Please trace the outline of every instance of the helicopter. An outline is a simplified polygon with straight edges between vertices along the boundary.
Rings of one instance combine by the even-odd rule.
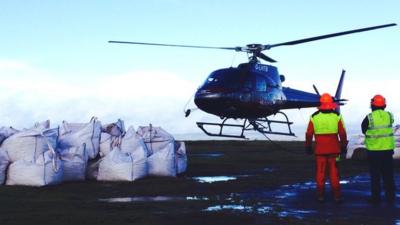
[[[248,54],[248,62],[239,64],[237,67],[233,67],[218,69],[210,73],[203,84],[198,88],[194,96],[194,102],[197,107],[203,111],[217,116],[223,121],[219,123],[201,122],[197,122],[197,125],[206,135],[220,137],[239,138],[247,138],[244,134],[247,131],[256,131],[267,137],[268,134],[295,136],[291,128],[292,123],[288,117],[282,110],[307,108],[320,106],[320,94],[317,88],[313,85],[315,93],[312,93],[281,86],[285,80],[284,76],[279,74],[278,68],[270,64],[262,64],[261,60],[271,63],[278,62],[261,52],[277,47],[294,45],[345,35],[389,27],[398,25],[394,23],[388,24],[346,31],[273,44],[249,44],[245,46],[229,47],[218,47],[194,45],[189,45],[120,41],[109,41],[109,43],[159,46],[164,47],[176,47],[229,50],[240,52],[244,52]],[[341,98],[342,89],[345,73],[344,69],[341,74],[335,95],[333,98],[337,106],[336,110],[340,112],[340,105],[344,105],[347,100]],[[277,131],[272,128],[271,124],[279,124],[287,126],[287,131]],[[226,130],[231,128],[240,130],[237,134],[227,133]],[[278,114],[283,116],[283,120],[276,120],[269,118]],[[231,119],[243,121],[240,124],[236,123],[227,123]],[[190,114],[192,109],[188,109],[184,111],[187,118]],[[217,128],[217,132],[210,131],[210,127]]]

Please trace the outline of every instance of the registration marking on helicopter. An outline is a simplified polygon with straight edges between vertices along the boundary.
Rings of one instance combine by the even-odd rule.
[[[268,66],[266,65],[256,64],[255,67],[255,69],[261,71],[268,72]]]

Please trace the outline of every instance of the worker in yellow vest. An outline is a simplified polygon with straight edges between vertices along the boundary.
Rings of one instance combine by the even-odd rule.
[[[395,188],[393,162],[393,158],[395,143],[392,126],[394,122],[393,116],[390,112],[385,111],[386,105],[386,101],[384,97],[380,95],[375,95],[371,100],[371,106],[372,112],[365,117],[361,125],[362,131],[365,135],[365,144],[367,149],[371,188],[371,197],[367,200],[374,205],[381,201],[381,178],[383,179],[386,201],[393,204],[395,200]]]
[[[320,98],[320,103],[319,110],[312,115],[309,122],[306,133],[306,139],[305,146],[308,154],[314,154],[316,158],[316,175],[317,195],[317,199],[320,203],[325,201],[325,178],[326,170],[329,170],[329,175],[331,187],[331,191],[333,192],[334,201],[339,203],[342,202],[342,198],[340,186],[339,170],[337,166],[337,159],[341,153],[345,154],[348,141],[343,119],[340,113],[335,111],[336,105],[331,95],[325,92]],[[313,150],[312,146],[312,141],[314,136],[315,138],[315,146]]]

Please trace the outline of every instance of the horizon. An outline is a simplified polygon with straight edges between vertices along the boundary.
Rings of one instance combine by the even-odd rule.
[[[150,123],[164,127],[168,131],[176,134],[199,133],[196,122],[220,122],[219,118],[198,110],[192,113],[189,118],[184,118],[184,108],[186,103],[212,71],[237,65],[248,60],[245,54],[232,51],[158,47],[109,44],[109,40],[131,41],[211,46],[241,46],[251,43],[270,44],[390,23],[400,23],[400,2],[395,0],[364,3],[341,0],[327,3],[316,0],[286,3],[257,0],[251,2],[240,0],[232,2],[226,0],[212,1],[153,0],[144,2],[118,0],[110,2],[65,0],[55,1],[13,1],[7,0],[2,2],[2,12],[0,16],[0,24],[5,35],[0,36],[0,89],[1,93],[0,126],[30,127],[35,121],[49,120],[59,123],[64,120],[74,122],[88,122],[93,115],[105,122],[112,122],[120,118],[128,124],[137,125]],[[279,61],[274,64],[287,79],[282,86],[314,93],[313,84],[322,92],[335,93],[341,70],[346,69],[342,97],[349,100],[341,110],[347,124],[359,124],[369,111],[369,102],[373,95],[380,93],[387,99],[388,108],[394,115],[396,123],[400,123],[400,104],[397,91],[400,84],[398,62],[400,51],[400,25],[392,27],[317,41],[294,46],[283,46],[264,53]],[[305,127],[315,108],[296,110],[285,110],[294,126]]]

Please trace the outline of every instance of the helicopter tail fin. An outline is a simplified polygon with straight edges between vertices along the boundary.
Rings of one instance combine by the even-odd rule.
[[[341,96],[342,90],[345,74],[346,71],[344,70],[342,70],[341,76],[338,84],[336,92],[334,97],[334,101],[338,104],[337,105],[336,111],[340,113],[340,105],[344,105],[343,101],[348,101],[345,99],[341,99]]]

